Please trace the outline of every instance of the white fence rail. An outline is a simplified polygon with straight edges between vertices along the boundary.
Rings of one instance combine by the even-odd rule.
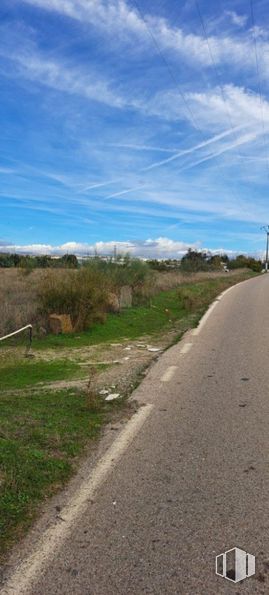
[[[9,334],[2,337],[0,337],[0,341],[2,341],[20,333],[24,331],[25,330],[29,329],[29,333],[30,341],[32,340],[32,328],[33,328],[31,324],[30,324],[23,327]]]

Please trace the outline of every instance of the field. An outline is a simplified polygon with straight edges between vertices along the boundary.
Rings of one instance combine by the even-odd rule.
[[[0,336],[13,331],[29,323],[38,323],[37,326],[42,327],[43,320],[38,311],[39,307],[37,294],[39,284],[46,273],[43,269],[36,269],[29,273],[23,269],[7,268],[0,268]],[[154,280],[154,292],[156,293],[174,288],[183,283],[191,283],[203,280],[217,278],[220,276],[220,272],[202,272],[185,274],[173,271],[165,273],[155,273]],[[55,276],[58,277],[64,274],[64,270],[59,269],[55,271]],[[229,273],[229,277],[237,276],[239,272],[235,270]]]
[[[103,425],[122,408],[128,407],[127,397],[141,378],[146,367],[165,349],[180,338],[185,330],[195,326],[210,303],[221,291],[235,283],[251,277],[253,273],[244,271],[233,275],[203,274],[187,278],[171,273],[157,276],[156,290],[147,304],[133,307],[118,314],[109,313],[104,324],[96,323],[89,329],[75,334],[34,336],[31,358],[24,358],[25,341],[6,341],[0,347],[0,507],[1,553],[3,560],[10,546],[20,537],[31,524],[39,511],[42,501],[61,487],[76,469],[79,457],[91,440],[97,437]],[[2,292],[6,292],[5,307],[10,316],[15,312],[15,325],[25,324],[31,315],[36,316],[36,289],[40,272],[35,270],[30,276],[13,271],[1,271]],[[118,393],[120,397],[108,403],[100,392],[105,390],[109,393]],[[21,314],[16,309],[21,297],[24,307]]]

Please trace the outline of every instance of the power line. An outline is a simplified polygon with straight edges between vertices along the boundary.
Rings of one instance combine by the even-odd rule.
[[[226,99],[224,91],[223,86],[220,80],[220,76],[217,67],[210,42],[205,21],[202,14],[199,3],[199,0],[195,0],[196,9],[201,25],[203,33],[207,46],[209,55],[212,63],[212,67],[217,81],[217,86],[221,94],[227,116],[228,117],[230,126],[233,131],[234,140],[237,141],[234,129],[234,125],[232,121],[231,112]],[[243,156],[239,152],[238,150],[239,156]]]
[[[156,49],[167,69],[173,82],[178,90],[186,108],[189,113],[191,117],[191,120],[195,128],[199,133],[202,139],[202,140],[206,140],[205,134],[203,132],[201,128],[197,123],[194,114],[187,101],[184,94],[181,90],[178,82],[171,67],[162,51],[160,46],[150,28],[139,5],[137,0],[133,0],[141,19],[143,22],[151,38]],[[226,182],[221,169],[217,162],[217,166],[225,182]],[[230,189],[233,195],[235,200],[237,200],[236,196],[232,189]],[[231,124],[232,130],[234,128]]]
[[[261,88],[261,80],[259,64],[258,55],[257,42],[255,32],[255,22],[254,11],[253,0],[250,0],[250,10],[252,26],[253,30],[252,34],[254,47],[255,59],[257,76],[260,105],[261,119],[262,124],[263,142],[265,150],[268,178],[269,176],[269,166],[267,148],[266,142],[265,125],[264,121],[263,102]]]
[[[168,71],[173,82],[178,90],[185,107],[189,114],[193,125],[195,129],[199,132],[204,140],[205,137],[199,125],[196,121],[193,111],[189,105],[184,94],[180,88],[178,81],[174,75],[174,73],[171,67],[161,49],[161,48],[151,30],[141,10],[137,0],[133,0],[139,14],[148,32],[148,33],[152,40],[156,49]]]

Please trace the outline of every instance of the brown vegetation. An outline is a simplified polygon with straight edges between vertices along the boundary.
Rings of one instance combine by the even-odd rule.
[[[0,335],[11,332],[29,323],[33,324],[37,333],[48,331],[48,314],[70,314],[76,330],[85,328],[95,321],[104,321],[107,311],[111,310],[111,294],[116,295],[120,287],[129,283],[133,290],[134,304],[147,303],[152,296],[159,292],[175,288],[183,283],[193,282],[218,277],[227,274],[218,272],[183,273],[178,271],[148,273],[146,269],[141,269],[136,262],[134,270],[121,268],[106,271],[87,267],[78,270],[66,269],[48,270],[36,269],[29,273],[13,268],[6,268],[0,269]],[[237,270],[229,272],[229,276],[237,274],[242,271]]]

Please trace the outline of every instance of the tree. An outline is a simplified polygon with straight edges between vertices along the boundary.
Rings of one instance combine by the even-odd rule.
[[[78,268],[78,261],[76,256],[72,254],[65,254],[61,259],[61,261],[64,267],[69,268]]]
[[[209,254],[205,252],[193,250],[190,247],[187,253],[182,259],[181,262],[181,269],[187,272],[205,271],[210,269],[208,261]]]

